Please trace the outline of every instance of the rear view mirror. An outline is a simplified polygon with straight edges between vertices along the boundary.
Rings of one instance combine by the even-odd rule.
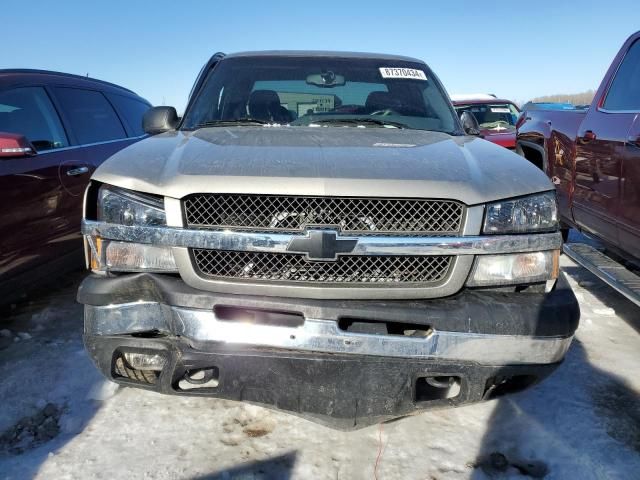
[[[30,142],[23,135],[12,133],[0,132],[0,158],[13,158],[31,156],[35,155],[37,152]]]
[[[327,71],[322,73],[308,75],[305,83],[321,87],[332,87],[345,85],[345,79],[343,75],[338,75],[331,71]]]
[[[460,117],[462,124],[464,130],[467,135],[471,135],[480,136],[480,129],[478,121],[473,113],[467,111],[463,111]]]
[[[176,129],[179,122],[179,118],[174,107],[162,106],[150,108],[143,116],[143,129],[147,134],[154,135]]]

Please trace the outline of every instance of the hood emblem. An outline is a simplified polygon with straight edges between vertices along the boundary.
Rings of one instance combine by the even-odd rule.
[[[287,251],[293,253],[304,253],[306,259],[312,261],[337,261],[338,255],[343,254],[351,253],[358,242],[357,238],[340,237],[337,232],[333,230],[308,230],[306,236],[293,238],[289,243],[287,247]]]

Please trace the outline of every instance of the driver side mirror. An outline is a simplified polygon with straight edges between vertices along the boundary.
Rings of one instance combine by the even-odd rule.
[[[25,136],[19,134],[4,132],[0,132],[0,158],[15,158],[32,156],[37,154],[35,149]]]
[[[143,129],[147,134],[154,135],[166,132],[175,129],[179,122],[179,118],[174,107],[161,106],[151,108],[143,115]]]
[[[468,135],[480,136],[480,127],[478,122],[474,114],[467,111],[463,111],[460,117],[464,131]]]

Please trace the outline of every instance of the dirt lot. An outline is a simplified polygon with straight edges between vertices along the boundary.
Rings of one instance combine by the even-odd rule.
[[[74,302],[75,289],[83,274],[68,275],[57,289],[17,306],[0,325],[0,478],[14,479],[35,478],[49,479],[126,478],[173,479],[181,478],[260,479],[274,478],[353,479],[367,478],[396,479],[524,478],[529,477],[592,479],[640,479],[640,310],[564,257],[562,263],[579,299],[582,312],[581,327],[564,364],[546,382],[528,391],[484,404],[434,412],[350,433],[334,431],[295,417],[257,407],[219,400],[172,397],[116,386],[100,377],[85,353],[82,344],[82,308]]]

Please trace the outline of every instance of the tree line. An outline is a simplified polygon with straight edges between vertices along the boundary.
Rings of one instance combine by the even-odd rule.
[[[590,105],[595,95],[595,90],[588,90],[584,92],[571,94],[557,94],[542,96],[531,99],[531,102],[540,103],[570,103],[574,105]]]

